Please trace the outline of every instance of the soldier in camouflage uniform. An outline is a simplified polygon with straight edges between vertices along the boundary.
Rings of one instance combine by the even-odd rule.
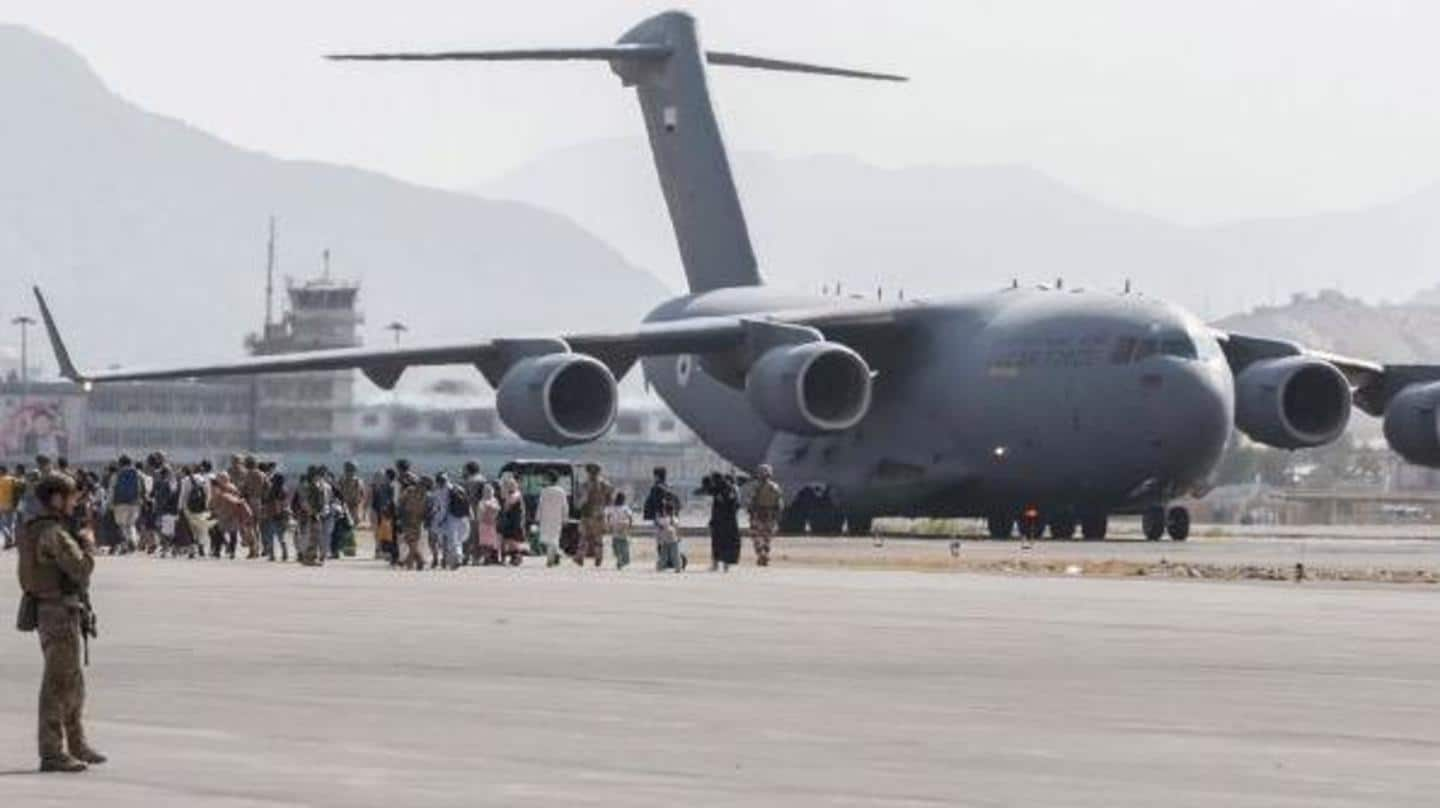
[[[772,479],[773,471],[769,465],[761,465],[757,471],[757,480],[748,505],[748,511],[754,549],[759,566],[768,566],[770,557],[772,541],[783,506],[783,494],[779,485]]]
[[[37,482],[35,493],[42,511],[28,523],[18,543],[18,578],[28,602],[33,602],[32,622],[24,617],[27,610],[22,608],[22,628],[38,631],[44,662],[38,714],[38,741],[41,771],[81,772],[90,764],[102,764],[107,759],[88,745],[82,721],[85,693],[82,659],[83,632],[88,611],[88,586],[94,566],[94,542],[88,534],[73,535],[66,527],[78,499],[77,487],[70,478],[51,473]]]
[[[247,558],[253,559],[259,557],[261,553],[260,525],[263,501],[269,485],[268,476],[260,468],[260,464],[254,456],[246,455],[243,460],[243,470],[238,478],[234,480],[243,498],[249,507],[252,516],[242,527],[242,536],[248,551]]]
[[[358,474],[358,466],[352,461],[345,461],[343,474],[336,483],[336,492],[348,518],[350,527],[339,548],[341,554],[352,558],[355,554],[355,532],[360,526],[362,517],[366,509],[365,504],[367,489],[365,482]]]
[[[594,558],[597,568],[603,564],[606,509],[614,503],[614,486],[600,474],[600,466],[592,463],[586,465],[587,480],[582,484],[580,498],[579,543],[573,560],[582,567],[586,558]]]
[[[298,486],[294,502],[297,523],[296,540],[296,559],[306,566],[322,566],[328,551],[328,538],[324,534],[324,517],[329,505],[328,491],[323,481],[318,467],[310,466]]]
[[[397,509],[399,538],[401,542],[401,565],[407,569],[425,570],[425,560],[422,540],[428,512],[428,494],[421,481],[406,470],[399,479],[400,493]]]

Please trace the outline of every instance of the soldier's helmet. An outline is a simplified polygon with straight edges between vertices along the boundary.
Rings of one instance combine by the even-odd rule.
[[[343,467],[344,471],[348,473],[355,473],[358,469],[357,464],[352,460],[348,460],[344,462]]]
[[[78,490],[76,484],[72,478],[67,475],[59,474],[45,474],[39,480],[35,487],[36,499],[43,505],[47,506],[52,498],[58,494],[68,497]]]

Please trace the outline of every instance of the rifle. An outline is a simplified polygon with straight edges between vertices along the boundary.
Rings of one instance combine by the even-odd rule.
[[[88,588],[79,590],[76,596],[81,608],[80,614],[83,654],[83,661],[86,668],[90,664],[89,647],[89,640],[93,638],[98,639],[98,616],[93,607]]]

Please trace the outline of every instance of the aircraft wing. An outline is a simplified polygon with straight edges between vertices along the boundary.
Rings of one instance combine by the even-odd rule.
[[[1410,365],[1388,364],[1309,349],[1295,342],[1220,331],[1215,331],[1233,371],[1238,374],[1253,362],[1288,356],[1309,356],[1332,363],[1346,376],[1354,390],[1354,404],[1363,411],[1373,416],[1382,416],[1390,400],[1408,385],[1440,380],[1440,365]]]
[[[243,358],[212,363],[147,367],[120,367],[101,370],[82,369],[73,362],[42,292],[36,287],[35,294],[62,376],[87,385],[97,383],[235,376],[357,369],[382,389],[392,389],[405,369],[414,366],[474,364],[492,385],[497,385],[507,369],[517,360],[545,353],[574,352],[592,356],[606,365],[617,379],[624,376],[639,357],[693,353],[700,354],[722,353],[801,339],[820,338],[819,327],[852,333],[858,328],[866,331],[894,324],[894,312],[886,307],[869,306],[852,310],[830,308],[738,316],[703,316],[643,324],[629,331],[520,338],[498,338],[471,342],[412,347],[339,349]]]

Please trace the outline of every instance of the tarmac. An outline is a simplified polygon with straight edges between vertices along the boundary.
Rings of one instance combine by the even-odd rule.
[[[10,632],[0,662],[0,806],[221,806],[724,805],[1409,806],[1433,804],[1440,781],[1440,588],[1423,585],[1353,585],[977,575],[811,564],[833,540],[785,540],[786,558],[770,568],[660,575],[641,563],[625,571],[541,567],[402,573],[364,559],[313,569],[255,562],[102,558],[94,589],[102,625],[89,670],[91,739],[112,761],[79,776],[34,774],[34,703],[41,659],[33,637]],[[1040,552],[1269,553],[1265,540],[1173,544],[1042,545]],[[1020,552],[1015,546],[962,543],[959,552]],[[9,573],[0,578],[0,603],[15,604],[16,584]],[[857,555],[887,552],[864,540],[842,544]],[[1386,550],[1327,544],[1336,557]],[[949,544],[929,542],[923,549],[950,558]]]

